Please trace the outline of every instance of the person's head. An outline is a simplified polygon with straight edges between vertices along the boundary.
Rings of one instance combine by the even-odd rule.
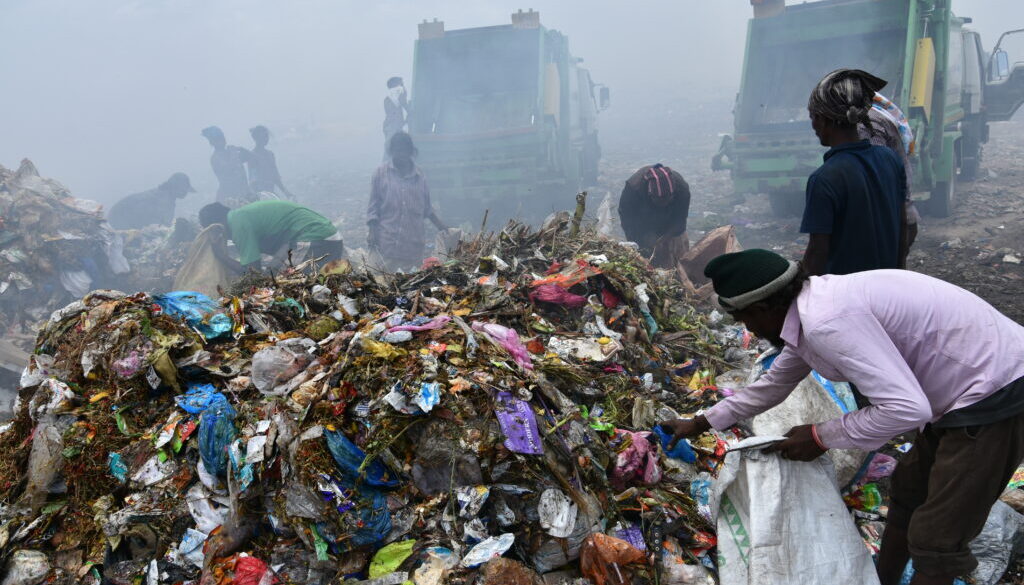
[[[792,303],[799,294],[809,276],[796,264],[771,251],[760,249],[753,249],[740,252],[725,254],[714,258],[705,268],[704,275],[710,278],[722,308],[737,320],[742,322],[754,334],[778,347],[783,345],[781,335],[786,316]]]
[[[204,136],[215,149],[225,148],[226,144],[226,139],[222,130],[216,126],[209,126],[201,131],[202,136]]]
[[[644,178],[646,182],[648,195],[651,201],[658,207],[664,207],[672,203],[677,195],[676,188],[671,176],[673,170],[659,163],[649,167],[644,174]]]
[[[388,154],[395,163],[400,165],[410,163],[414,157],[419,153],[414,145],[410,135],[405,132],[398,132],[392,136],[388,144]]]
[[[387,87],[389,90],[398,87],[404,87],[403,81],[401,77],[396,76],[388,79],[387,82]]]
[[[871,124],[868,116],[875,93],[883,88],[888,82],[864,71],[852,69],[838,69],[823,77],[812,91],[808,103],[808,109],[814,130],[823,146],[833,146],[843,142],[856,134],[858,124],[864,124],[870,128]]]
[[[207,205],[200,209],[199,214],[199,223],[204,229],[214,224],[220,224],[228,227],[227,223],[229,208],[223,204],[215,202]]]
[[[158,187],[160,190],[177,199],[184,198],[187,194],[196,192],[190,183],[189,177],[185,174],[177,171]]]
[[[269,131],[264,125],[257,125],[249,130],[251,136],[254,142],[257,147],[264,147],[268,144],[270,136]]]

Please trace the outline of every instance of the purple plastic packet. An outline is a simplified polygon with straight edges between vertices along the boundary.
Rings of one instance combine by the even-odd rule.
[[[630,524],[619,525],[623,527],[615,531],[615,536],[618,538],[627,542],[640,551],[646,551],[647,549],[646,544],[641,529],[635,524],[630,523]]]
[[[510,392],[499,392],[495,412],[502,431],[506,437],[504,444],[507,449],[515,453],[539,455],[543,453],[542,441],[534,414],[526,402],[514,397]]]

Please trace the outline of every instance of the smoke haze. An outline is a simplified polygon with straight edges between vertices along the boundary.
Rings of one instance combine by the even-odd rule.
[[[44,175],[60,179],[78,196],[109,204],[128,193],[154,187],[174,171],[186,171],[201,194],[190,200],[190,207],[210,200],[216,185],[208,164],[209,148],[198,131],[212,123],[223,127],[230,143],[251,147],[247,129],[259,123],[270,127],[284,179],[313,175],[324,169],[367,176],[380,161],[382,105],[387,77],[401,74],[410,87],[413,45],[421,19],[443,19],[447,29],[504,24],[517,8],[540,10],[542,24],[568,34],[573,55],[584,58],[594,80],[612,88],[612,108],[601,116],[604,150],[643,142],[646,132],[683,133],[675,124],[716,99],[723,132],[731,129],[727,116],[739,79],[750,7],[746,0],[672,1],[532,0],[532,5],[464,0],[390,0],[374,2],[323,0],[92,0],[85,2],[45,0],[7,0],[0,16],[0,52],[0,163],[11,168],[24,156],[34,160]],[[1003,29],[1024,27],[1024,5],[1018,0],[955,0],[957,14],[972,16],[989,49]]]

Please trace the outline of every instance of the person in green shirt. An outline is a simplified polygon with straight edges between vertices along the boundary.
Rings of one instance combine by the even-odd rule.
[[[326,257],[324,261],[339,259],[343,254],[343,246],[335,227],[327,218],[306,207],[290,201],[276,200],[254,202],[233,210],[220,203],[209,204],[199,211],[199,220],[204,229],[217,223],[225,227],[224,239],[230,239],[235,243],[239,256],[237,261],[228,255],[224,246],[215,246],[217,258],[238,272],[261,268],[261,254],[270,254],[283,261],[289,249],[294,249],[297,242],[310,242],[310,258]]]

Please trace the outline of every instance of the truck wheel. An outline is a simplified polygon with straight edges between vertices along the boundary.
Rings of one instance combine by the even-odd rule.
[[[803,193],[788,191],[769,192],[769,197],[770,205],[774,215],[779,218],[789,218],[802,215],[805,203],[805,196]]]
[[[955,179],[949,181],[937,183],[931,192],[931,196],[926,205],[926,211],[931,215],[938,217],[948,217],[953,211],[955,204]]]

